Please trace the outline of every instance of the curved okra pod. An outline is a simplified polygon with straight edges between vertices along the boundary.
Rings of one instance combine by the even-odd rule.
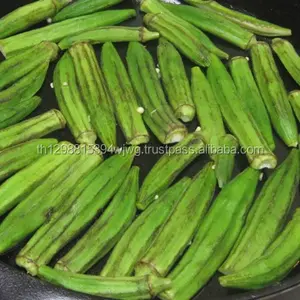
[[[292,147],[297,147],[298,143],[298,133],[296,121],[290,104],[288,100],[288,95],[275,63],[270,46],[264,42],[259,42],[251,47],[251,54],[254,72],[259,88],[270,116],[271,121],[275,129],[287,146]]]
[[[175,113],[176,117],[181,119],[184,122],[188,122],[192,121],[195,115],[195,106],[192,97],[191,91],[190,84],[187,77],[184,65],[182,59],[180,55],[174,46],[164,38],[160,38],[157,50],[158,61],[164,87],[167,93],[168,99]]]
[[[292,33],[290,29],[279,26],[256,18],[252,16],[233,10],[221,5],[213,0],[183,0],[186,2],[199,8],[203,10],[212,11],[219,14],[225,18],[258,35],[271,37],[278,36],[290,36]]]
[[[171,289],[159,295],[160,299],[191,299],[208,281],[214,274],[227,256],[243,226],[246,214],[252,203],[255,193],[259,177],[259,172],[250,167],[240,174],[232,181],[224,187],[204,219],[199,228],[192,244],[172,272],[168,276],[172,281],[172,285]]]
[[[126,58],[132,84],[138,99],[139,105],[143,107],[144,111],[143,115],[145,122],[161,143],[168,144],[181,141],[187,134],[187,130],[185,126],[177,120],[172,109],[167,102],[160,82],[156,71],[153,59],[149,52],[145,49],[143,45],[137,42],[130,42]]]
[[[277,55],[289,73],[296,82],[300,85],[300,58],[294,47],[288,40],[277,38],[276,38],[272,40],[272,47],[274,51]]]
[[[299,122],[300,122],[300,92],[299,90],[295,90],[289,93],[289,100],[293,109],[294,112]]]
[[[198,132],[190,134],[182,141],[169,149],[158,161],[147,175],[142,185],[137,203],[137,207],[141,210],[147,208],[149,204],[158,199],[162,193],[167,189],[185,167],[186,167],[201,154],[204,152],[204,145],[202,135]]]
[[[275,150],[275,145],[272,130],[272,128],[267,110],[250,68],[249,63],[246,57],[238,56],[231,59],[230,64],[230,69],[232,77],[236,87],[244,106],[249,112],[258,126],[261,132],[269,146],[271,150]]]
[[[89,275],[73,274],[73,273],[56,270],[46,266],[43,266],[39,268],[38,276],[56,285],[72,290],[91,295],[114,299],[151,299],[157,295],[157,294],[171,286],[170,280],[152,276],[136,277],[124,277],[118,278],[100,277]]]
[[[137,145],[149,142],[149,135],[144,123],[142,116],[138,111],[138,103],[131,83],[126,69],[118,53],[113,44],[108,42],[103,45],[101,57],[103,71],[107,84],[109,90],[112,96],[112,101],[114,105],[116,116],[125,137],[127,144]]]
[[[108,8],[119,3],[123,1],[123,0],[78,0],[70,4],[57,13],[52,20],[54,22],[59,22],[68,19],[86,15]]]
[[[188,178],[184,178],[163,193],[159,200],[150,205],[143,213],[141,213],[124,234],[114,249],[106,264],[102,270],[99,276],[110,277],[115,277],[130,276],[139,260],[141,259],[157,236],[179,201],[182,197],[192,181]]]
[[[172,213],[165,223],[160,232],[144,256],[139,261],[135,269],[135,275],[142,275],[151,274],[161,277],[166,276],[190,242],[203,219],[203,218],[207,211],[215,191],[216,182],[216,178],[212,163],[208,163],[193,179],[190,185],[184,194],[178,202]]]
[[[60,111],[54,109],[45,113],[11,126],[7,128],[0,130],[0,150],[37,138],[44,136],[54,131],[65,127],[65,120],[63,116]]]
[[[30,274],[36,275],[38,267],[49,263],[55,254],[66,245],[69,241],[78,236],[79,233],[86,228],[107,204],[118,190],[128,173],[130,169],[135,153],[134,148],[128,148],[120,153],[109,158],[102,163],[83,179],[64,202],[62,206],[53,214],[51,220],[40,228],[21,251],[18,255],[16,261],[19,266],[25,267]]]
[[[261,256],[278,235],[289,212],[299,181],[299,150],[293,149],[290,155],[285,161],[271,176],[265,184],[260,194],[252,207],[244,227],[235,245],[230,254],[220,269],[222,273],[226,274],[238,272],[253,262],[253,261]]]
[[[297,209],[291,221],[287,225],[284,230],[271,245],[264,254],[254,261],[248,266],[239,271],[229,275],[223,276],[219,278],[220,284],[225,287],[244,289],[259,289],[267,286],[273,283],[277,283],[285,277],[298,263],[300,255],[299,242],[300,244],[300,210]]]
[[[65,37],[96,28],[102,26],[109,26],[118,24],[132,17],[136,17],[136,11],[132,9],[124,9],[122,10],[110,10],[99,12],[89,15],[75,18],[54,24],[49,25],[41,28],[29,31],[4,39],[0,40],[0,50],[5,57],[10,57],[16,53],[32,47],[44,41],[59,42]]]
[[[277,159],[270,149],[261,133],[255,121],[246,111],[236,88],[231,78],[222,62],[215,56],[213,56],[211,65],[208,69],[208,74],[207,72],[208,79],[214,91],[222,113],[225,120],[228,126],[246,152],[250,164],[254,169],[275,168],[277,163]]]
[[[164,6],[174,14],[204,31],[208,32],[222,39],[227,41],[232,44],[237,46],[242,49],[248,49],[252,44],[256,42],[256,38],[254,34],[231,21],[226,19],[215,12],[214,11],[204,10],[195,7],[184,5],[165,4]]]

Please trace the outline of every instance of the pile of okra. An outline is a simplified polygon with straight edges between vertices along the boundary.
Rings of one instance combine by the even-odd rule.
[[[118,24],[137,15],[135,10],[110,8],[123,0],[40,0],[20,7],[0,19],[0,48],[5,58],[0,65],[0,216],[5,216],[0,224],[0,256],[26,240],[15,261],[30,274],[71,290],[112,299],[148,299],[152,298],[186,300],[191,299],[218,273],[220,286],[238,289],[259,289],[280,282],[297,264],[300,257],[300,208],[296,210],[291,220],[287,221],[299,182],[298,123],[300,119],[300,90],[288,93],[278,71],[278,63],[283,64],[292,78],[300,85],[300,59],[294,47],[284,36],[291,36],[291,30],[230,9],[212,0],[185,0],[186,4],[175,5],[159,0],[142,0],[139,6],[143,14],[143,27],[126,27]],[[133,165],[142,145],[149,143],[151,133],[167,149],[140,184],[140,168]],[[52,83],[59,109],[53,109],[34,117],[29,116],[43,101],[37,94],[44,84],[49,67],[55,63]],[[244,56],[232,57],[214,44],[206,33],[214,35],[246,51]],[[208,155],[210,161],[193,178],[177,176],[201,155]],[[274,133],[291,149],[286,159],[280,165],[275,154]],[[67,125],[77,144],[46,137],[54,131],[62,130]],[[250,165],[232,179],[236,156],[242,149]],[[98,275],[85,274],[107,254],[109,258]],[[157,39],[157,66],[147,49],[147,42]],[[125,61],[121,58],[116,47],[118,42],[129,42]],[[275,169],[258,193],[263,169]],[[126,140],[126,146],[118,147],[116,135],[118,125]],[[188,133],[187,124],[196,118],[200,127]],[[189,79],[183,57],[194,64]],[[99,139],[111,154],[105,155],[96,144]],[[75,240],[65,255],[59,257],[59,252]],[[101,56],[97,57],[93,47],[101,43]],[[30,27],[45,20],[49,23],[37,29]],[[266,36],[268,42],[258,41]]]

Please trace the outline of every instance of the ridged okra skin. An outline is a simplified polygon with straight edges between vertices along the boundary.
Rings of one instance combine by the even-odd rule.
[[[299,183],[299,150],[293,149],[289,156],[271,176],[265,184],[262,190],[250,211],[248,218],[239,238],[228,257],[220,269],[221,273],[228,274],[238,272],[249,265],[254,261],[263,255],[270,245],[278,235],[281,230],[284,223],[285,222],[295,195],[297,187]]]
[[[300,92],[299,90],[295,90],[289,93],[289,100],[293,109],[294,112],[296,116],[298,121],[300,122]]]

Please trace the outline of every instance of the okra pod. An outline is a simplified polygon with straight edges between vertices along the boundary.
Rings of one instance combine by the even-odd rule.
[[[57,64],[54,73],[54,80],[53,80],[55,92],[59,107],[66,119],[68,126],[77,142],[84,144],[94,144],[97,138],[95,131],[91,123],[91,117],[84,105],[80,89],[77,83],[75,68],[69,53],[67,51]]]
[[[118,53],[113,44],[108,42],[103,45],[101,58],[103,71],[110,93],[111,93],[117,119],[120,126],[126,139],[127,144],[137,145],[149,142],[149,135],[141,115],[138,111],[138,103],[126,69]]]
[[[189,134],[184,140],[172,147],[161,157],[148,174],[144,180],[139,195],[137,206],[140,210],[144,210],[147,206],[158,198],[171,184],[185,167],[186,167],[201,154],[204,152],[204,145],[202,135],[198,132]]]
[[[114,299],[151,299],[164,290],[171,286],[170,280],[153,276],[135,277],[126,277],[116,278],[100,277],[89,275],[73,274],[73,273],[56,270],[46,266],[42,266],[39,270],[38,276],[56,285],[72,290],[91,295]]]
[[[63,116],[60,111],[54,109],[45,113],[11,126],[7,128],[0,130],[0,150],[31,140],[37,138],[44,136],[54,131],[65,127],[65,120]]]
[[[6,15],[0,19],[0,38],[4,38],[25,30],[31,26],[36,24],[48,18],[53,16],[73,0],[41,0],[36,2],[35,2],[22,6]]]
[[[208,69],[208,74],[207,72],[208,79],[214,91],[222,113],[225,120],[229,128],[236,137],[246,153],[251,166],[256,169],[271,168],[275,168],[277,163],[277,159],[270,149],[260,131],[255,121],[246,111],[231,77],[222,63],[216,56],[213,56],[211,65]]]
[[[70,4],[57,13],[52,20],[54,22],[59,22],[68,19],[86,15],[102,10],[106,9],[123,1],[124,0],[77,0],[77,1]]]
[[[217,270],[228,254],[243,226],[246,214],[252,203],[255,193],[259,177],[259,171],[249,168],[240,174],[232,181],[224,187],[201,224],[190,247],[173,271],[168,276],[172,281],[172,288],[158,296],[162,299],[190,299],[204,286]]]
[[[288,95],[275,63],[270,46],[264,42],[259,42],[251,47],[251,54],[254,72],[258,85],[271,119],[273,126],[278,134],[286,144],[288,147],[297,147],[298,143],[298,133],[296,121],[290,104],[288,100]]]
[[[69,36],[65,38],[58,44],[61,49],[68,49],[73,45],[77,43],[84,42],[91,44],[98,44],[108,42],[131,42],[129,41],[145,42],[159,38],[159,33],[147,30],[145,27],[136,27],[114,26],[108,26],[106,27],[102,27],[88,31],[83,32],[73,36]]]
[[[250,212],[245,225],[235,245],[230,254],[220,269],[222,273],[227,274],[238,272],[252,263],[256,259],[260,257],[274,240],[282,228],[290,209],[299,181],[299,150],[293,149],[290,155],[272,175],[265,184],[262,190],[254,204]]]
[[[283,279],[298,263],[300,255],[299,242],[300,244],[300,210],[297,209],[291,221],[287,225],[284,230],[276,239],[267,250],[264,255],[253,261],[250,265],[235,273],[225,276],[219,277],[220,284],[225,287],[244,289],[259,289],[267,286],[273,283],[277,283]]]
[[[132,9],[125,9],[121,10],[109,10],[75,18],[54,24],[49,25],[45,27],[29,31],[4,39],[0,40],[0,50],[5,57],[10,57],[16,52],[22,51],[40,43],[43,41],[59,42],[65,37],[96,28],[102,26],[108,26],[118,24],[132,17],[136,17],[136,11]]]
[[[27,269],[32,275],[36,275],[38,267],[49,263],[55,254],[66,245],[69,241],[78,236],[81,231],[85,229],[106,205],[118,190],[128,173],[130,169],[135,153],[133,148],[124,149],[121,153],[111,157],[106,160],[91,172],[82,180],[63,204],[52,216],[51,220],[40,228],[29,241],[17,256],[17,264]]]
[[[114,247],[133,220],[136,213],[136,207],[135,203],[137,198],[139,181],[139,167],[133,167],[115,196],[111,203],[100,217],[87,232],[64,257],[60,258],[54,268],[75,273],[84,273],[87,271]]]
[[[175,263],[184,251],[192,239],[202,220],[207,211],[215,191],[216,181],[216,177],[214,172],[212,163],[208,163],[193,179],[193,180],[183,196],[179,200],[177,205],[171,215],[166,222],[158,235],[144,256],[140,260],[135,268],[135,275],[141,275],[152,274],[161,277],[166,276]]]
[[[290,29],[286,28],[261,20],[249,15],[230,9],[221,5],[215,1],[211,0],[184,0],[184,1],[201,9],[207,11],[212,11],[219,14],[225,18],[228,19],[246,29],[258,35],[271,37],[276,36],[290,36],[292,33]]]
[[[184,65],[182,59],[180,55],[174,46],[164,38],[159,39],[159,45],[157,49],[157,53],[159,64],[161,74],[164,87],[167,93],[168,99],[175,113],[176,117],[181,119],[184,122],[188,122],[192,121],[195,116],[195,106],[192,97],[191,91],[190,84],[187,77]]]
[[[47,149],[52,149],[50,148],[59,142],[55,139],[36,139],[19,145],[8,148],[0,152],[0,181],[1,181],[13,175],[13,174],[38,160],[42,156],[47,154],[46,150],[43,154],[38,152],[39,147]],[[1,204],[2,204],[4,200],[2,197]]]
[[[107,262],[101,272],[99,276],[110,277],[115,277],[130,276],[139,260],[141,259],[157,236],[179,201],[192,181],[188,178],[184,178],[163,193],[159,200],[150,205],[144,212],[142,212],[124,234],[114,249]]]
[[[126,58],[128,66],[129,73],[139,104],[144,110],[143,117],[145,122],[161,143],[168,144],[181,141],[187,134],[187,128],[181,123],[177,119],[172,109],[167,102],[159,79],[155,67],[153,59],[149,52],[145,49],[143,45],[137,42],[130,42]]]
[[[300,122],[300,92],[299,90],[295,90],[289,93],[289,100],[296,116],[299,122]]]
[[[254,34],[247,30],[243,28],[239,25],[221,16],[217,13],[213,11],[199,9],[199,8],[186,5],[165,4],[164,6],[174,14],[204,31],[205,31],[218,37],[242,49],[249,49],[252,44],[256,42],[256,38]]]
[[[231,59],[230,65],[230,69],[232,77],[236,87],[244,106],[248,111],[258,126],[262,134],[269,146],[272,151],[275,149],[275,145],[272,130],[272,128],[268,113],[261,95],[254,78],[248,62],[247,58],[240,56],[238,56]]]
[[[18,100],[20,99],[11,100],[7,102],[0,104],[0,129],[2,129],[15,124],[23,120],[29,115],[39,106],[41,102],[41,98],[37,96],[28,99],[24,99]]]
[[[39,228],[42,224],[51,219],[52,214],[61,206],[63,202],[82,179],[100,163],[102,158],[98,153],[86,154],[84,148],[79,151],[79,153],[65,154],[66,160],[43,182],[13,210],[8,215],[0,225],[0,253],[4,253],[16,245]]]
[[[275,53],[276,53],[280,60],[282,62],[286,69],[295,81],[300,85],[300,58],[294,47],[288,40],[277,38],[276,38],[272,40],[272,47]]]

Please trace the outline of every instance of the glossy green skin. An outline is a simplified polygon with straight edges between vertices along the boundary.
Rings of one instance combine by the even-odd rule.
[[[168,276],[172,281],[172,288],[158,296],[162,299],[190,299],[209,281],[228,254],[243,226],[245,218],[254,198],[255,192],[259,177],[259,172],[250,167],[240,174],[232,181],[226,185],[217,198],[200,226],[192,244],[179,263],[172,272]]]
[[[260,289],[272,284],[280,282],[298,263],[300,255],[299,242],[300,244],[300,210],[297,209],[292,219],[285,228],[283,232],[278,236],[265,253],[265,254],[254,261],[248,266],[233,274],[225,276],[219,277],[220,284],[225,287],[244,289]]]
[[[153,59],[149,52],[145,49],[143,45],[137,42],[130,42],[126,58],[130,77],[139,105],[143,107],[144,109],[143,117],[145,122],[150,129],[159,140],[161,143],[165,144],[174,143],[182,140],[187,134],[187,130],[185,126],[178,121],[172,109],[167,102],[159,79],[155,67]]]
[[[173,212],[165,223],[164,226],[144,256],[140,260],[135,269],[135,275],[141,275],[152,274],[161,277],[165,277],[192,240],[207,211],[215,191],[216,183],[216,178],[215,173],[212,167],[214,163],[208,163],[194,178],[190,185],[183,196],[179,201]]]
[[[299,151],[294,149],[286,160],[271,176],[265,184],[262,190],[254,204],[250,212],[245,225],[235,245],[230,254],[220,269],[221,273],[228,274],[238,272],[249,265],[263,254],[278,235],[286,219],[293,201],[299,181]]]
[[[35,275],[39,266],[48,264],[56,253],[88,226],[90,223],[108,203],[120,187],[129,171],[134,157],[133,149],[128,148],[128,152],[123,152],[119,155],[115,155],[107,159],[96,168],[85,178],[81,181],[68,198],[52,217],[50,221],[42,226],[35,234],[17,256],[17,262],[20,266],[25,267],[31,274]]]
[[[38,44],[45,40],[57,43],[67,36],[74,35],[81,32],[94,29],[101,26],[109,26],[118,24],[132,17],[136,17],[136,11],[132,9],[124,9],[122,10],[109,10],[92,14],[90,15],[79,17],[53,24],[37,29],[29,31],[1,40],[0,41],[0,51],[7,57],[11,57],[15,52],[33,47],[33,46]]]
[[[107,278],[88,275],[75,274],[58,270],[52,269],[46,266],[42,266],[39,270],[38,276],[56,285],[72,290],[91,295],[99,296],[104,298],[119,299],[151,299],[160,292],[168,288],[171,284],[170,280],[152,276],[136,277]]]
[[[300,84],[300,58],[293,45],[287,40],[277,38],[272,40],[272,48],[279,58],[285,67],[286,69],[295,81],[299,84]]]
[[[249,48],[252,44],[256,42],[256,39],[253,33],[252,33],[231,21],[224,18],[215,12],[207,10],[202,10],[192,6],[184,5],[165,4],[164,6],[177,16],[181,18],[199,28],[233,44],[244,50]]]
[[[233,10],[221,5],[215,1],[211,0],[183,0],[188,3],[204,10],[212,11],[219,14],[225,18],[258,35],[271,37],[278,36],[290,36],[292,33],[290,29],[279,26],[256,18],[252,16],[244,14],[240,12]]]
[[[59,142],[55,139],[37,139],[17,145],[0,152],[0,182],[16,173],[18,171],[24,168],[37,160],[41,157],[49,153],[50,148]],[[46,150],[43,154],[38,151],[39,147],[45,147]],[[1,204],[2,204],[4,199],[2,197]]]
[[[188,79],[182,59],[179,53],[173,45],[164,38],[160,38],[159,43],[157,50],[157,55],[161,74],[163,83],[165,89],[170,103],[175,113],[176,117],[181,119],[182,121],[187,122],[192,121],[195,116],[195,107],[192,96],[190,84]]]
[[[55,60],[58,54],[59,49],[56,44],[49,42],[42,42],[31,49],[23,52],[10,58],[3,61],[0,65],[0,90],[12,84],[38,67],[45,62]]]
[[[65,256],[58,260],[55,268],[74,273],[84,273],[87,271],[113,248],[133,221],[136,213],[136,207],[135,203],[137,198],[139,186],[139,167],[133,167],[108,207],[100,217],[87,232]]]
[[[196,132],[189,135],[182,141],[169,149],[158,161],[147,175],[142,185],[137,203],[137,207],[141,210],[145,209],[163,193],[172,183],[184,168],[186,167],[201,154],[203,153],[204,144],[200,133]]]
[[[33,139],[42,137],[56,130],[61,129],[65,127],[65,121],[63,116],[60,111],[54,109],[45,113],[29,119],[1,130],[0,131],[0,150],[28,141]]]
[[[296,90],[291,92],[290,92],[289,96],[289,100],[293,109],[294,112],[299,122],[300,122],[300,91]]]
[[[245,107],[249,112],[255,121],[263,135],[269,146],[271,150],[275,150],[275,145],[272,130],[272,128],[268,113],[261,95],[252,73],[248,60],[244,57],[238,56],[231,59],[230,65],[230,69],[232,77],[238,92]]]
[[[73,45],[77,43],[84,42],[94,45],[95,44],[99,44],[107,42],[129,42],[131,41],[144,42],[156,39],[159,37],[159,33],[151,31],[149,31],[144,27],[137,27],[115,26],[109,26],[103,27],[80,33],[76,35],[69,36],[65,38],[58,44],[61,49],[68,49]]]
[[[298,133],[296,121],[292,109],[288,100],[288,95],[283,82],[281,78],[272,54],[272,50],[268,44],[264,42],[260,42],[252,46],[251,51],[251,55],[254,72],[255,77],[265,104],[270,116],[271,121],[275,130],[288,147],[296,147],[298,144]]]
[[[99,276],[110,277],[119,277],[132,275],[135,266],[138,262],[141,259],[157,236],[179,201],[192,181],[188,178],[184,178],[161,195],[160,199],[152,204],[141,214],[137,218],[124,234],[123,236],[114,249],[106,264],[102,270]]]
[[[0,19],[0,38],[4,38],[25,30],[31,26],[40,22],[54,15],[71,2],[71,0],[40,0],[20,7]]]
[[[108,42],[103,45],[101,56],[102,68],[107,84],[109,90],[111,94],[117,119],[119,124],[126,139],[127,144],[137,145],[149,142],[149,135],[144,123],[142,116],[137,110],[138,108],[138,103],[126,69],[117,51],[112,43]]]
[[[277,159],[270,149],[262,135],[257,125],[251,116],[246,111],[236,88],[231,77],[222,63],[216,56],[212,56],[212,62],[207,73],[208,79],[214,91],[223,116],[230,130],[239,141],[240,145],[244,148],[249,162],[251,166],[256,169],[271,168],[275,168],[277,163]]]
[[[86,15],[105,9],[122,2],[124,0],[77,0],[77,1],[70,4],[55,15],[55,17],[51,20],[54,22],[59,22],[68,19]]]
[[[0,253],[4,253],[16,245],[39,228],[44,223],[51,218],[51,216],[71,193],[80,181],[101,162],[101,156],[97,154],[65,154],[66,160],[48,176],[47,180],[43,181],[36,189],[13,210],[9,214],[0,225]]]
[[[90,116],[88,111],[83,101],[82,90],[77,82],[75,67],[68,51],[60,60],[56,66],[54,73],[54,77],[53,82],[58,105],[66,119],[68,126],[77,142],[84,144],[94,144],[97,138],[91,119],[95,119],[93,115]],[[94,101],[90,101],[91,105],[94,104]],[[97,102],[99,101],[97,97]]]

